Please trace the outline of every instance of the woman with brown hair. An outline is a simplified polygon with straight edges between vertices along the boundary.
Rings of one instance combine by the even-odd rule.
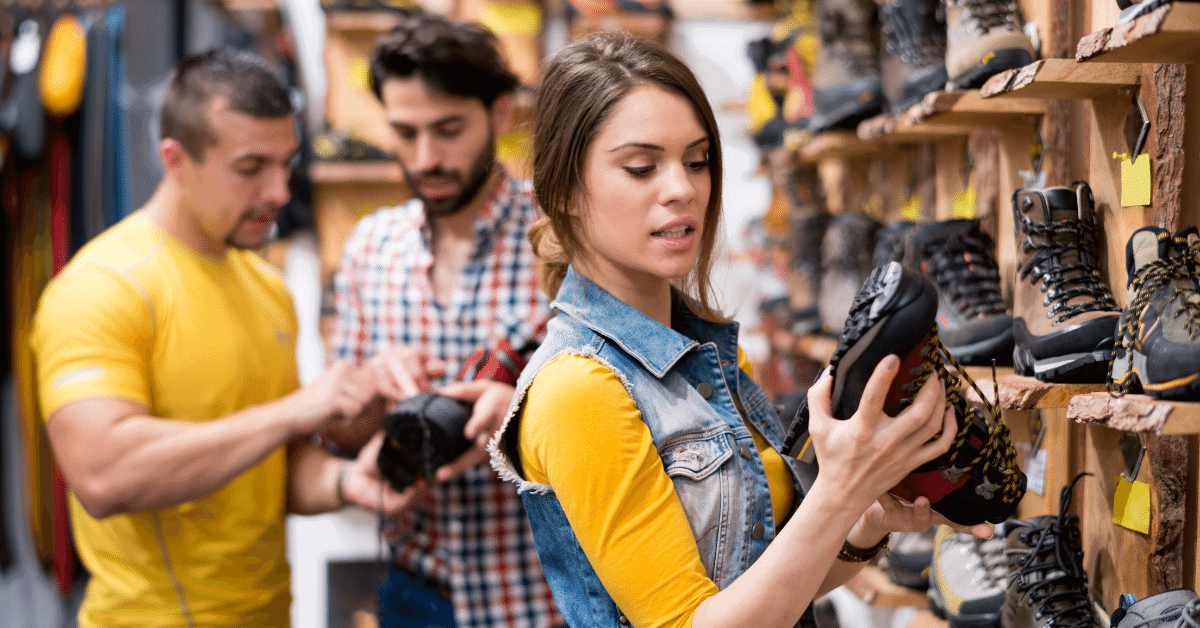
[[[939,382],[924,386],[908,409],[893,418],[882,413],[882,402],[900,361],[891,355],[877,367],[854,417],[841,423],[830,416],[830,379],[825,375],[810,391],[811,431],[822,469],[806,495],[799,489],[797,461],[781,455],[783,430],[771,402],[751,379],[737,344],[737,327],[717,312],[710,294],[709,274],[720,214],[721,158],[718,130],[709,104],[693,74],[681,61],[658,45],[622,34],[601,34],[569,45],[549,61],[538,91],[533,149],[535,193],[547,217],[529,235],[543,261],[543,284],[558,311],[545,341],[522,374],[508,420],[491,444],[494,467],[518,486],[530,518],[542,565],[559,606],[572,626],[794,626],[813,598],[846,581],[894,530],[923,530],[942,519],[923,497],[907,505],[886,492],[915,467],[947,450],[955,429]],[[991,532],[985,524],[972,531],[985,537]]]

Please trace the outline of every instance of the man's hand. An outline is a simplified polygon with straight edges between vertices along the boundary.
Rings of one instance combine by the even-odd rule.
[[[377,464],[377,457],[383,442],[384,432],[377,432],[373,438],[364,446],[345,473],[342,483],[343,496],[351,504],[390,516],[396,515],[411,507],[423,495],[427,492],[428,485],[419,478],[416,483],[398,494],[383,478],[379,472]]]
[[[473,447],[450,463],[438,469],[435,474],[435,481],[440,483],[448,481],[462,474],[466,469],[487,462],[489,455],[486,450],[487,443],[503,424],[507,411],[515,393],[515,388],[507,384],[489,380],[477,380],[469,382],[455,383],[437,391],[441,394],[473,403],[472,414],[464,428],[464,436],[476,442]]]
[[[331,421],[342,420],[351,420],[359,416],[376,395],[376,388],[369,372],[346,362],[339,361],[334,363],[315,381],[285,398],[294,423],[294,435],[303,435],[311,433],[321,428]]]
[[[445,364],[439,359],[427,356],[422,352],[407,346],[397,346],[377,354],[368,360],[364,367],[372,373],[378,392],[396,401],[406,399],[431,389],[430,379],[443,376],[446,371]]]

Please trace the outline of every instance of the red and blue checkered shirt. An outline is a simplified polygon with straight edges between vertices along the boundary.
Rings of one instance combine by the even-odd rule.
[[[550,312],[534,269],[535,256],[526,235],[539,214],[529,183],[504,174],[494,196],[483,208],[475,224],[476,244],[448,305],[436,302],[429,273],[433,264],[430,230],[419,199],[379,210],[361,220],[347,241],[341,265],[334,279],[337,319],[329,340],[329,357],[361,363],[376,354],[396,345],[416,346],[445,362],[448,377],[434,386],[448,383],[477,348],[492,349],[503,339],[519,350],[542,339]],[[542,627],[564,625],[541,570],[528,520],[514,485],[501,480],[485,465],[470,469],[458,479],[433,488],[423,502],[388,524],[385,535],[400,569],[449,587],[458,627]]]

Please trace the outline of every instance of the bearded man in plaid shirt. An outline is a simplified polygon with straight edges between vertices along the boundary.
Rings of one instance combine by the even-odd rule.
[[[454,23],[434,15],[411,16],[380,40],[371,57],[371,83],[397,136],[398,159],[414,199],[363,218],[349,238],[335,280],[337,319],[330,340],[330,357],[370,366],[382,391],[396,401],[430,389],[475,403],[464,434],[478,445],[438,471],[432,482],[421,480],[402,494],[410,508],[386,525],[385,536],[392,551],[392,563],[379,595],[380,626],[537,627],[564,625],[542,573],[522,503],[511,484],[501,481],[487,465],[484,444],[501,422],[513,394],[516,371],[542,338],[549,313],[547,300],[539,287],[527,231],[539,215],[529,182],[513,178],[495,161],[495,139],[510,123],[517,78],[503,63],[494,35],[478,26]],[[382,407],[364,429],[326,435],[342,448],[379,447]],[[481,351],[501,358],[482,365]],[[480,367],[490,377],[474,378]]]

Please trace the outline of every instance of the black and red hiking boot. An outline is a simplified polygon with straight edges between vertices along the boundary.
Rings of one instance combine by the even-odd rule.
[[[923,495],[929,499],[933,509],[955,523],[971,525],[985,521],[999,523],[1011,516],[1026,489],[1026,478],[1017,466],[1009,432],[1001,420],[997,404],[989,401],[938,340],[935,317],[938,304],[936,288],[926,278],[895,261],[875,269],[854,299],[846,324],[831,362],[833,380],[832,415],[841,421],[850,418],[856,411],[864,389],[876,365],[889,354],[901,357],[900,373],[894,378],[883,410],[892,417],[912,403],[913,396],[932,375],[937,377],[945,384],[947,408],[954,407],[959,428],[949,452],[917,468],[889,492],[910,502]],[[808,404],[802,404],[785,440],[785,451],[815,468],[817,462],[808,436]],[[963,396],[962,380],[974,388],[983,402],[980,408]],[[946,370],[947,361],[959,371],[958,376]]]

